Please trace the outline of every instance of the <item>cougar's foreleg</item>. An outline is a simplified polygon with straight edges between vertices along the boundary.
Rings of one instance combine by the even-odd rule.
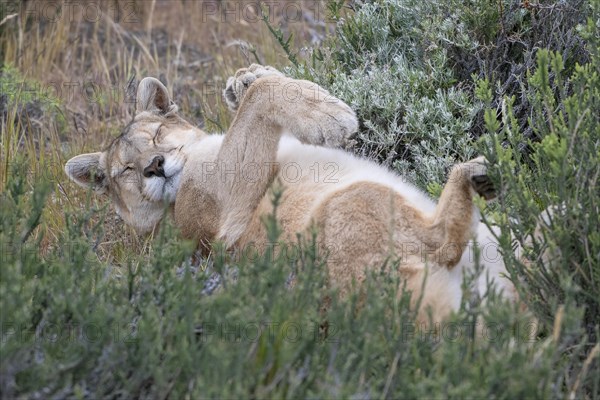
[[[256,209],[278,172],[277,153],[280,138],[284,130],[305,143],[335,147],[344,145],[347,139],[356,132],[358,125],[354,112],[347,105],[312,82],[292,79],[271,71],[255,79],[246,79],[253,69],[243,70],[227,82],[232,88],[224,92],[236,100],[237,113],[220,149],[216,162],[216,173],[212,175],[210,185],[216,187],[218,200],[221,206],[220,228],[218,238],[224,240],[227,245],[233,245],[244,232]],[[267,67],[255,66],[255,73]]]

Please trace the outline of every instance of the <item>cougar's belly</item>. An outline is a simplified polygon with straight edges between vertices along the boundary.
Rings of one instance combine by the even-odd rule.
[[[275,215],[281,231],[280,241],[296,244],[298,233],[307,233],[313,224],[312,211],[327,192],[327,188],[319,187],[321,185],[285,185],[279,180],[267,192],[259,204],[246,230],[237,243],[238,248],[250,245],[264,248],[268,244],[265,218],[271,215]],[[275,192],[280,192],[281,196],[276,205],[274,201]]]
[[[297,233],[306,233],[311,226],[319,224],[319,220],[322,216],[320,210],[323,203],[335,198],[351,186],[359,185],[361,190],[369,191],[376,187],[400,197],[408,204],[421,212],[428,213],[435,209],[435,202],[400,176],[371,161],[357,157],[345,151],[302,144],[296,139],[286,136],[281,139],[276,162],[278,169],[277,179],[266,193],[256,210],[251,221],[237,244],[242,246],[252,242],[266,244],[266,232],[262,220],[263,216],[274,213],[273,191],[282,190],[282,196],[277,207],[276,215],[283,233],[282,240],[296,242]],[[385,207],[389,208],[389,195],[384,200],[375,195],[375,199],[385,201]],[[352,225],[353,215],[347,215],[351,219],[347,222]],[[360,225],[355,228],[360,230]]]

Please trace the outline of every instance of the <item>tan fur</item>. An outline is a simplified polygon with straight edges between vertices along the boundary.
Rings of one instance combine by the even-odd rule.
[[[443,319],[459,305],[462,269],[473,265],[466,260],[468,244],[478,232],[477,211],[473,203],[475,192],[472,177],[486,175],[482,158],[454,167],[437,206],[416,189],[376,164],[348,155],[341,150],[325,149],[345,146],[359,127],[355,115],[349,107],[312,82],[289,79],[272,68],[255,65],[240,71],[228,81],[225,97],[231,109],[238,112],[226,136],[209,136],[180,119],[163,85],[149,77],[143,80],[138,91],[138,112],[132,126],[104,152],[79,156],[67,162],[66,170],[70,177],[83,186],[93,185],[99,192],[108,192],[126,221],[142,232],[151,230],[161,220],[166,203],[173,207],[175,220],[184,237],[195,239],[206,250],[214,240],[224,241],[230,249],[266,245],[266,233],[262,221],[263,216],[272,212],[272,196],[275,185],[284,190],[277,212],[285,240],[294,242],[297,234],[317,227],[321,247],[331,253],[328,261],[329,281],[344,294],[354,285],[364,281],[368,269],[379,268],[387,261],[399,261],[398,270],[417,299],[427,274],[423,304],[431,310],[435,319]],[[167,201],[147,195],[144,190],[155,193],[160,177],[144,178],[145,173],[159,154],[175,166],[180,157],[183,161],[182,170],[172,171],[179,186],[170,194],[166,178],[163,187]],[[311,163],[316,164],[321,177],[338,168],[337,180],[313,179]],[[292,182],[288,174],[293,162],[300,167],[300,178]],[[494,276],[499,280],[504,265],[494,265]],[[122,172],[126,165],[133,167],[129,181]],[[94,168],[102,179],[91,179]],[[154,179],[145,190],[145,179]]]

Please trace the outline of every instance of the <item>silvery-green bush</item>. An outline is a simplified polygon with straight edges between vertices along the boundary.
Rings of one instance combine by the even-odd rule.
[[[485,0],[459,1],[376,0],[350,2],[354,11],[341,16],[340,2],[331,2],[332,17],[337,20],[336,33],[318,49],[313,49],[311,59],[305,62],[295,61],[289,72],[294,75],[316,81],[350,104],[358,114],[361,124],[355,151],[396,169],[431,194],[437,195],[449,166],[459,161],[466,161],[475,155],[475,140],[485,133],[482,103],[473,95],[477,79],[488,79],[494,88],[490,106],[500,110],[504,96],[516,96],[512,109],[526,138],[537,139],[528,121],[534,116],[525,88],[528,71],[534,68],[537,49],[545,48],[562,53],[567,70],[571,72],[577,62],[587,62],[589,55],[577,27],[590,12],[588,1],[581,0],[565,2],[545,1],[529,5],[517,0],[489,1]]]

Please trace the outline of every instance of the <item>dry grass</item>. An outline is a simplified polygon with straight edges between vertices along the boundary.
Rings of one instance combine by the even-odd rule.
[[[54,245],[65,224],[64,212],[88,207],[103,208],[106,200],[92,197],[66,179],[62,167],[69,158],[82,152],[95,151],[109,144],[131,117],[134,107],[131,94],[131,80],[154,75],[165,82],[184,116],[211,132],[225,130],[231,118],[222,103],[221,92],[227,77],[237,69],[256,61],[281,67],[287,64],[287,59],[264,23],[257,15],[256,2],[207,0],[203,1],[115,1],[97,2],[28,1],[2,3],[1,20],[11,15],[0,27],[0,52],[4,66],[14,67],[19,77],[0,89],[2,122],[0,177],[3,189],[12,163],[23,155],[30,166],[29,185],[39,176],[54,183],[55,189],[43,218],[44,245],[46,249]],[[324,1],[271,2],[271,23],[296,36],[295,47],[296,51],[324,37],[330,27],[325,22]],[[105,221],[105,234],[96,247],[98,256],[117,264],[131,252],[145,251],[149,242],[130,231],[109,209]]]

